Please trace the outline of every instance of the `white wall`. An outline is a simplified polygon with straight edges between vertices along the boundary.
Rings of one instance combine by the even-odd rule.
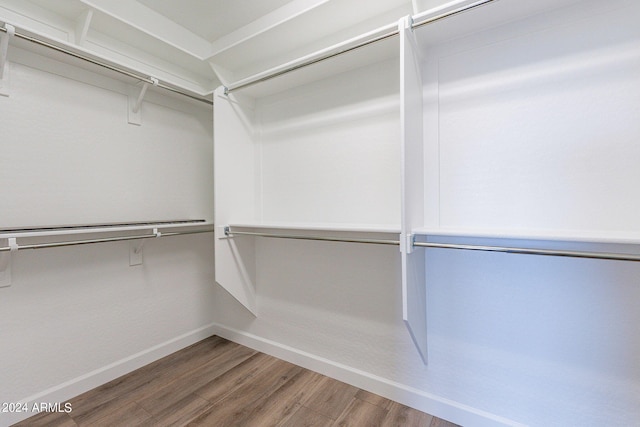
[[[0,227],[165,220],[195,218],[213,221],[212,109],[206,105],[159,93],[149,93],[142,106],[143,126],[127,124],[127,84],[15,48],[10,48],[10,97],[0,97]],[[17,252],[12,261],[12,286],[0,290],[0,402],[36,401],[57,402],[72,396],[210,335],[214,312],[213,234],[209,233],[149,240],[144,245],[144,265],[129,267],[129,243],[121,242]],[[0,413],[0,425],[7,425],[21,416]]]

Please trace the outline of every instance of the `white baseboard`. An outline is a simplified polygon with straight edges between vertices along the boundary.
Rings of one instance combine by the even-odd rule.
[[[232,341],[295,364],[352,385],[446,420],[464,426],[492,427],[497,426],[513,426],[523,427],[524,425],[509,419],[474,408],[464,404],[419,390],[397,382],[327,359],[318,356],[253,334],[216,324],[217,335]]]
[[[199,328],[113,363],[23,399],[18,401],[22,404],[26,403],[28,408],[33,408],[33,405],[41,402],[48,403],[60,403],[62,407],[66,401],[76,396],[128,373],[197,342],[217,334],[217,325],[211,324]],[[23,420],[35,414],[30,412],[0,413],[0,427],[6,427]]]

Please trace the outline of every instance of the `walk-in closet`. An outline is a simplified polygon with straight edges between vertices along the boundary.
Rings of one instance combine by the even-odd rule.
[[[640,424],[640,195],[640,2],[629,0],[268,0],[264,1],[146,0],[0,0],[0,404],[0,427],[20,422],[68,425],[230,425],[234,423],[279,425],[556,426],[631,426]]]

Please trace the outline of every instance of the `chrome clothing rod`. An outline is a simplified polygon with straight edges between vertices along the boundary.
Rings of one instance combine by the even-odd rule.
[[[537,255],[580,258],[612,260],[631,261],[640,261],[640,255],[630,254],[577,251],[538,249],[527,248],[472,245],[437,243],[423,242],[413,242],[414,247],[452,249],[478,251],[499,252],[503,253]]]
[[[640,261],[640,255],[636,254],[613,253],[563,250],[549,249],[541,249],[497,246],[456,244],[423,242],[413,242],[414,247],[447,249],[494,252],[517,254],[552,256],[593,259],[628,261]],[[249,236],[273,238],[306,240],[319,241],[376,244],[395,245],[400,245],[400,240],[330,237],[314,235],[296,235],[276,233],[249,232],[243,231],[233,231],[229,228],[225,228],[225,236],[229,237],[240,236]]]
[[[399,245],[399,240],[370,239],[354,238],[329,237],[323,236],[307,236],[271,233],[251,232],[230,231],[231,230],[226,229],[224,234],[228,237],[233,237],[237,235],[244,236],[252,236],[272,238],[293,239],[304,240],[321,241],[338,242],[355,243],[376,244],[395,245]]]
[[[389,25],[394,29],[382,34],[378,34],[364,40],[352,46],[301,62],[290,67],[280,70],[276,70],[272,73],[265,75],[258,74],[251,78],[232,83],[225,87],[225,93],[229,93],[233,91],[257,84],[305,67],[340,55],[398,35],[399,33],[397,27]],[[418,19],[412,23],[412,28],[415,28],[433,23],[440,20],[462,13],[497,0],[480,0],[434,16],[432,16],[422,19]]]
[[[30,249],[39,249],[60,247],[99,243],[142,239],[163,237],[170,236],[194,234],[210,232],[214,232],[211,228],[206,230],[172,232],[160,233],[159,235],[153,234],[149,234],[130,236],[125,236],[80,240],[74,240],[58,242],[45,243],[22,245],[17,245],[17,250]],[[10,247],[0,247],[0,252],[9,251],[13,248]]]
[[[93,64],[119,73],[139,80],[146,83],[155,84],[154,80],[147,76],[144,76],[128,70],[90,57],[35,37],[20,33],[16,31],[14,36],[22,39],[48,48],[85,61]],[[213,106],[213,101],[207,99],[201,98],[197,96],[168,85],[159,82],[155,85],[161,88],[190,98]],[[6,27],[0,27],[0,31],[7,33]]]

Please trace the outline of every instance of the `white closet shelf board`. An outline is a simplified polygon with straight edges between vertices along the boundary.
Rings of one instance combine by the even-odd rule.
[[[612,244],[633,245],[640,245],[640,233],[631,233],[623,231],[583,231],[561,230],[509,230],[499,229],[493,230],[489,229],[485,230],[471,229],[451,229],[443,227],[434,229],[426,228],[415,228],[413,232],[415,236],[438,237],[447,237],[458,238],[462,237],[488,239],[526,240],[556,242]]]
[[[372,225],[350,224],[292,224],[275,223],[258,225],[244,224],[235,224],[219,227],[220,230],[218,234],[221,238],[252,237],[280,238],[298,240],[321,241],[336,243],[360,243],[394,245],[398,245],[400,231],[399,227]]]
[[[203,220],[182,220],[180,221],[162,221],[128,224],[124,223],[102,224],[72,225],[43,226],[33,227],[13,227],[9,229],[0,229],[0,239],[16,237],[21,238],[72,235],[77,235],[101,233],[113,233],[132,232],[146,230],[150,230],[154,228],[164,231],[191,229],[210,229],[214,223]]]
[[[326,79],[339,74],[386,60],[398,57],[397,35],[356,49],[350,50],[353,45],[364,38],[357,37],[286,63],[247,77],[234,83],[231,87],[242,85],[247,82],[259,81],[258,82],[236,90],[240,93],[257,99],[266,97],[283,92],[290,89]],[[382,27],[369,33],[374,36],[387,34],[394,29],[396,25]],[[314,63],[318,58],[334,54],[338,55]],[[261,78],[277,75],[262,82]],[[302,66],[300,65],[312,62],[312,65]],[[339,53],[344,51],[350,51],[344,54]],[[293,71],[282,72],[293,68]]]
[[[120,39],[109,36],[93,27],[89,28],[86,37],[81,41],[76,40],[77,22],[64,15],[60,15],[45,9],[29,6],[29,2],[13,3],[10,7],[0,5],[0,23],[15,25],[17,33],[40,40],[81,56],[85,57],[126,70],[130,70],[136,75],[158,78],[162,84],[201,97],[210,96],[214,89],[219,83],[206,63],[170,46],[156,40],[139,31],[128,27],[115,20],[112,23]],[[53,50],[39,47],[34,43],[21,43],[23,48],[62,60],[61,55]],[[96,12],[92,21],[94,25],[110,18],[101,16]],[[13,36],[12,44],[20,38]]]
[[[472,236],[498,237],[515,235],[519,238],[602,242],[637,242],[640,230],[635,214],[640,207],[640,197],[635,185],[640,178],[638,138],[640,134],[637,105],[640,94],[640,29],[634,19],[640,14],[640,3],[624,0],[605,3],[591,0],[526,2],[500,0],[455,17],[415,29],[420,49],[424,95],[424,223],[415,232],[468,234]]]
[[[400,234],[400,226],[372,224],[337,224],[315,223],[282,223],[274,222],[272,223],[233,223],[229,224],[230,227],[235,228],[258,230],[277,230],[308,231],[333,232],[340,233],[375,233]]]
[[[236,79],[242,79],[261,71],[309,54],[330,45],[344,41],[396,21],[400,17],[411,13],[410,2],[403,0],[383,0],[369,1],[364,9],[361,0],[342,0],[338,1],[316,1],[314,6],[299,14],[293,19],[282,20],[279,24],[266,27],[260,32],[240,37],[227,50],[217,50],[210,59],[212,63],[218,64],[231,71]],[[232,40],[234,32],[227,37]],[[253,26],[247,24],[247,29]],[[290,6],[297,2],[291,2]]]
[[[425,20],[429,23],[414,28],[416,38],[423,49],[440,46],[444,43],[504,25],[509,22],[520,20],[538,14],[547,14],[547,18],[553,17],[553,11],[564,6],[579,7],[580,0],[544,0],[532,1],[510,0],[498,0],[490,1],[455,15],[429,22],[429,18],[436,17],[449,11],[460,9],[467,5],[475,4],[478,0],[457,0],[448,3],[438,8],[429,10],[412,16],[414,22],[419,23]]]

